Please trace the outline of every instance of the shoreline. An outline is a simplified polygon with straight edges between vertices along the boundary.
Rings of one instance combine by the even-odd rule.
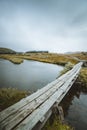
[[[78,60],[75,59],[69,56],[63,54],[49,53],[31,53],[27,54],[0,54],[0,58],[3,59],[9,60],[10,61],[15,64],[20,64],[24,61],[22,60],[32,60],[42,62],[54,64],[56,64],[60,65],[65,66],[66,63],[69,62],[73,63],[74,64],[78,63]]]

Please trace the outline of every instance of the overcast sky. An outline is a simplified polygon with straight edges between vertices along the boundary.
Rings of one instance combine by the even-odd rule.
[[[18,51],[39,50],[47,50],[51,52],[61,52],[82,51],[87,51],[87,0],[0,0],[0,46],[2,47],[6,47],[11,48]]]

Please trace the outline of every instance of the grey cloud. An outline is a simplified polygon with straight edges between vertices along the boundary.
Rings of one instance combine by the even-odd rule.
[[[0,3],[0,42],[4,43],[0,45],[3,46],[10,47],[17,50],[37,49],[53,51],[58,51],[62,52],[67,51],[71,51],[82,50],[87,51],[87,37],[86,39],[87,33],[87,11],[86,6],[87,8],[87,4],[86,0],[59,0],[31,0],[14,0],[1,0]]]

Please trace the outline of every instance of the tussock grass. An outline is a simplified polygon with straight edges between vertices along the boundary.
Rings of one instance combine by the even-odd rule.
[[[58,115],[55,115],[51,121],[50,119],[46,122],[45,126],[41,129],[44,130],[74,130],[72,127],[65,123],[62,123],[59,118]]]
[[[9,60],[10,61],[15,64],[19,64],[23,62],[23,59],[18,58],[14,57],[10,57]]]
[[[74,65],[75,64],[73,64],[69,62],[65,65],[65,66],[63,70],[61,71],[59,76],[61,76],[67,72],[68,71],[72,69]]]
[[[87,68],[82,68],[80,72],[78,79],[77,77],[77,82],[81,84],[80,85],[87,88]]]
[[[78,62],[74,59],[66,56],[67,55],[53,53],[38,53],[40,54],[35,55],[37,54],[31,55],[31,57],[32,59],[44,62],[52,63],[55,64],[64,65],[68,62],[71,62],[75,64]]]
[[[23,59],[22,59],[18,57],[14,54],[0,54],[0,58],[8,60],[15,64],[19,64],[23,62]]]
[[[61,65],[65,66],[64,65],[68,62],[72,62],[70,63],[76,64],[78,62],[75,58],[74,60],[73,58],[66,55],[53,53],[28,53],[30,54],[26,53],[28,54],[24,53],[26,54],[6,54],[0,55],[0,58],[6,59],[14,63],[18,64],[23,62],[23,59],[30,60],[34,60],[42,62],[51,63]]]
[[[8,107],[12,105],[20,100],[30,94],[31,93],[23,90],[19,90],[15,88],[0,88],[0,111],[3,110]]]
[[[82,52],[80,53],[70,54],[70,56],[76,57],[81,60],[87,60],[87,52]]]
[[[80,73],[76,81],[76,83],[79,83],[80,85],[81,86],[87,88],[87,68],[85,67],[83,67],[80,71]],[[60,73],[60,74],[57,78],[62,75],[66,73],[68,71],[73,68],[74,64],[71,64],[70,62],[66,64],[64,68]]]

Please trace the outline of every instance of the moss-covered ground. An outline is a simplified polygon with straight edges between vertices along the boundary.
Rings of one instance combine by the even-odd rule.
[[[83,67],[85,68],[82,68],[76,82],[78,82],[80,86],[87,88],[87,68]]]

